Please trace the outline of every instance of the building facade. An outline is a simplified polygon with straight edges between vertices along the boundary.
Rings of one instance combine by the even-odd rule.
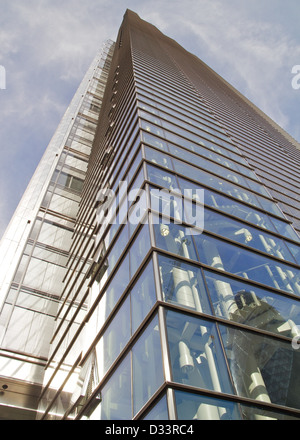
[[[3,329],[1,350],[2,418],[32,417],[41,420],[260,420],[300,419],[299,376],[300,356],[296,342],[300,335],[300,230],[299,197],[300,145],[251,103],[201,61],[132,12],[127,10],[115,44],[107,45],[102,58],[97,57],[75,98],[74,112],[66,116],[57,135],[47,149],[46,172],[40,166],[30,186],[29,198],[35,205],[28,214],[28,199],[22,202],[16,217],[24,229],[9,227],[3,242],[7,249],[3,279],[1,324]],[[39,196],[32,196],[36,187]]]
[[[44,378],[44,373],[50,348],[50,343],[55,324],[55,317],[59,307],[62,290],[62,282],[67,270],[66,265],[68,259],[81,192],[97,124],[114,44],[109,41],[103,45],[103,49],[97,53],[63,117],[36,170],[15,212],[1,241],[0,250],[1,265],[0,278],[0,328],[1,332],[0,369],[0,387],[3,391],[0,398],[0,419],[35,419]]]

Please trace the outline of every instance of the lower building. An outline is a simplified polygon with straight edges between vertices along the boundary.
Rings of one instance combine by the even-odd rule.
[[[299,377],[300,356],[297,343],[300,335],[300,232],[299,197],[300,145],[237,91],[201,61],[131,11],[127,10],[115,43],[107,43],[102,56],[97,56],[49,146],[2,241],[1,324],[3,331],[0,356],[1,419],[34,418],[41,420],[290,420],[300,418]]]

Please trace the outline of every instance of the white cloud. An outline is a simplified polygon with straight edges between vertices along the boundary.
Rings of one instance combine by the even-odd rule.
[[[298,21],[294,18],[300,7],[293,0],[289,0],[276,11],[275,5],[279,5],[278,0],[271,0],[273,6],[270,10],[270,0],[254,0],[250,2],[239,0],[184,0],[128,0],[126,4],[121,0],[88,0],[84,2],[77,0],[16,0],[11,2],[0,0],[0,63],[6,67],[7,77],[7,90],[0,92],[0,132],[2,160],[0,164],[0,182],[2,193],[9,194],[5,201],[12,201],[12,206],[16,206],[19,196],[19,190],[33,171],[63,113],[96,51],[107,38],[115,38],[126,8],[134,10],[144,19],[152,23],[165,33],[201,58],[245,94],[280,124],[292,130],[297,123],[282,107],[286,103],[285,109],[300,96],[291,87],[291,67],[299,63],[300,57],[299,35],[292,29],[298,30]],[[24,151],[28,151],[27,169],[23,176],[19,175],[17,189],[11,188],[11,180],[4,181],[7,168],[11,168],[20,157],[24,157]],[[297,5],[289,10],[291,4]]]

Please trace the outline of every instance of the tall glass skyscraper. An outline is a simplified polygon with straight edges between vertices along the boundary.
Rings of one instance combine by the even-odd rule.
[[[127,10],[115,43],[108,42],[92,64],[46,152],[2,240],[1,255],[2,261],[0,383],[0,418],[36,418],[40,420],[262,420],[300,419],[300,358],[297,342],[300,337],[300,230],[299,197],[300,145],[244,97],[201,61],[132,12]]]

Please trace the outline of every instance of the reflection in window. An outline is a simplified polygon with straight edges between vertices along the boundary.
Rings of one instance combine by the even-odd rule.
[[[158,189],[153,187],[149,187],[149,195],[150,205],[152,210],[160,213],[167,217],[171,217],[175,219],[177,223],[182,223],[183,221],[192,223],[193,221],[198,220],[194,213],[197,214],[200,209],[196,211],[196,205],[192,205],[192,203],[184,200],[180,194],[171,193],[168,189]]]
[[[132,204],[128,212],[128,220],[129,232],[130,238],[135,230],[138,224],[143,224],[147,223],[147,196],[145,191],[139,189],[131,192],[130,197]]]
[[[99,211],[97,220],[101,226],[97,235],[97,241],[100,242],[102,235],[106,233],[105,239],[106,247],[111,243],[118,230],[119,230],[124,223],[128,223],[128,209],[132,201],[129,202],[127,195],[126,188],[130,193],[133,189],[135,190],[141,187],[144,180],[143,170],[141,170],[136,177],[132,183],[129,188],[124,184],[120,184],[116,196],[111,198],[111,203],[106,213]],[[129,225],[130,227],[129,236],[131,236],[136,225],[136,222],[135,225]],[[108,195],[111,196],[112,192],[108,192]],[[108,224],[109,226],[107,231]]]
[[[221,332],[231,373],[238,395],[251,398],[257,400],[300,409],[300,403],[299,391],[300,382],[299,370],[300,368],[300,353],[296,350],[294,350],[290,342],[273,339],[273,338],[227,326],[219,325]]]
[[[83,185],[84,180],[67,173],[63,172],[61,172],[57,180],[57,183],[65,187],[65,188],[69,188],[75,191],[81,192]]]
[[[178,420],[241,420],[242,418],[237,403],[218,399],[216,398],[199,395],[181,391],[175,391],[175,397]]]
[[[294,267],[281,263],[259,254],[244,249],[206,235],[207,234],[195,235],[194,237],[200,261],[212,267],[232,273],[269,286],[275,288],[295,294],[300,296],[300,271]]]
[[[164,395],[161,399],[147,414],[143,419],[144,420],[169,420],[167,402],[166,395]]]
[[[98,369],[98,375],[101,380],[127,344],[130,338],[137,329],[154,305],[156,301],[156,293],[153,281],[154,278],[152,261],[150,261],[130,291],[97,344],[96,349]],[[124,262],[103,295],[93,315],[93,322],[91,322],[93,329],[99,334],[110,314],[115,308],[126,286],[122,284],[128,277],[128,258]]]
[[[94,414],[93,417],[95,420],[98,416],[101,420],[131,420],[132,418],[152,396],[158,389],[163,384],[164,378],[162,363],[162,357],[159,326],[157,317],[155,317],[137,341],[130,352],[121,363],[108,381],[101,390],[102,402],[99,408],[100,415]]]
[[[102,264],[101,268],[98,274],[97,282],[101,284],[105,281],[115,268],[121,255],[128,243],[130,236],[129,226],[127,222],[121,231],[116,241],[111,248],[111,250],[103,263],[103,255],[100,256],[99,265]],[[149,228],[147,223],[139,232],[129,249],[130,269],[131,277],[135,273],[150,248],[150,243]],[[107,234],[106,239],[109,247],[109,238]]]
[[[128,224],[126,224],[121,231],[118,237],[109,254],[107,259],[108,263],[107,270],[107,274],[109,275],[115,267],[117,262],[121,255],[128,242],[128,235],[129,233],[128,228]]]
[[[146,159],[152,162],[170,170],[173,170],[173,166],[171,157],[166,154],[164,154],[161,152],[145,146],[144,150],[146,155]]]
[[[148,144],[160,149],[164,151],[168,151],[168,146],[167,142],[158,137],[154,136],[148,132],[141,131],[142,140]]]
[[[289,239],[299,242],[300,240],[298,235],[289,224],[279,219],[272,217],[272,222],[266,214],[246,204],[240,203],[237,199],[232,199],[205,188],[204,193],[204,201],[205,205],[218,209],[223,212],[230,214],[236,217],[273,232],[278,233]],[[196,191],[204,188],[192,182],[179,177],[178,182],[175,175],[147,164],[148,178],[150,181],[170,190],[180,189],[181,193],[194,200],[196,196]],[[252,204],[258,204],[253,197],[252,202],[248,196],[244,200],[240,193],[240,189],[231,193],[228,186],[228,194]],[[295,246],[290,249],[297,261],[300,261],[299,252],[299,247]],[[224,181],[221,187],[217,189],[225,190]]]
[[[153,265],[151,260],[144,270],[142,274],[131,290],[131,300],[132,334],[135,332],[146,316],[155,304],[156,300],[156,293],[154,284],[153,279],[154,281]]]
[[[133,384],[133,401],[134,413],[135,415],[152,396],[162,384],[164,380],[162,361],[162,357],[159,326],[157,317],[155,317],[134,346],[132,350],[133,374],[134,379]]]
[[[62,225],[53,222],[45,219],[42,223],[38,221],[35,223],[34,228],[33,234],[31,234],[31,238],[36,239],[38,234],[38,241],[44,244],[68,251],[72,242],[72,238],[73,230]]]
[[[159,255],[158,259],[161,278],[162,290],[164,300],[171,303],[178,304],[184,307],[204,313],[211,314],[211,312],[202,277],[200,268],[180,261]]]
[[[134,242],[132,243],[129,254],[130,254],[130,270],[132,275],[134,274],[140,265],[149,250],[151,246],[150,243],[149,227],[146,223],[139,232]]]
[[[249,405],[244,404],[240,404],[241,413],[242,413],[243,420],[253,420],[257,421],[266,420],[280,420],[286,421],[295,420],[299,420],[300,416],[293,416],[289,414],[283,413],[279,411],[269,409],[265,409],[261,407],[257,407]]]
[[[300,271],[296,268],[269,258],[265,256],[232,244],[205,234],[193,234],[193,229],[171,223],[168,219],[158,218],[153,215],[153,226],[155,234],[156,246],[169,252],[195,261],[199,261],[212,267],[221,270],[255,281],[274,288],[292,293],[300,296]]]
[[[276,228],[279,233],[280,234],[295,241],[300,242],[300,240],[299,236],[295,231],[290,224],[282,222],[281,220],[274,218],[272,218],[272,222],[273,222]]]
[[[127,297],[104,334],[98,345],[97,350],[98,356],[99,376],[101,379],[124,348],[131,336],[130,325],[128,325],[130,318],[130,299]]]
[[[215,324],[195,317],[191,317],[184,314],[171,311],[167,311],[166,315],[167,333],[171,364],[173,381],[200,388],[212,390],[219,392],[232,393],[232,388],[230,382],[228,373],[218,337]]]
[[[193,118],[198,118],[198,122],[184,116],[181,112],[179,121],[178,117],[178,112],[171,111],[169,107],[167,110],[168,115],[156,109],[153,109],[153,105],[157,107],[157,101],[155,102],[150,102],[151,106],[151,107],[139,102],[139,106],[148,112],[140,112],[141,117],[160,125],[164,125],[163,121],[158,119],[155,121],[149,113],[150,112],[170,121],[174,121],[178,125],[191,131],[197,130],[199,135],[202,140],[195,143],[191,143],[191,150],[197,149],[198,144],[203,145],[212,150],[221,153],[226,157],[230,157],[246,165],[247,165],[246,161],[239,155],[232,152],[234,151],[238,152],[237,148],[229,143],[224,144],[226,147],[231,149],[232,151],[223,148],[207,139],[204,132],[212,129],[212,132],[216,134],[218,133],[221,135],[220,131],[223,131],[220,125],[215,121],[212,123],[206,119],[200,118],[198,113],[197,117],[193,114]],[[172,141],[180,145],[185,141],[181,136],[174,134],[173,130],[167,133],[168,139],[172,139]],[[221,142],[214,138],[214,142]],[[149,102],[144,96],[142,99]],[[176,116],[176,118],[170,115],[170,113]],[[196,129],[200,128],[200,132]],[[185,132],[188,136],[189,138],[188,132]],[[188,121],[188,124],[184,123]],[[216,127],[218,131],[215,131]],[[205,125],[202,124],[203,121]],[[166,107],[159,105],[162,107]],[[228,138],[226,138],[227,142]]]
[[[215,212],[205,208],[204,213],[204,222],[206,230],[240,243],[269,254],[281,259],[295,263],[294,259],[284,243],[281,239],[259,229],[254,228],[224,215]]]
[[[124,360],[104,387],[101,392],[102,397],[102,401],[99,407],[100,411],[99,420],[131,420],[132,418],[131,384],[131,377],[130,354]],[[96,419],[96,413],[93,418]]]
[[[206,188],[204,192],[205,196],[205,204],[214,208],[218,209],[223,212],[227,213],[246,221],[254,224],[270,231],[277,232],[267,215],[255,209],[251,206],[238,202],[238,201],[212,191]],[[187,184],[192,188],[195,186],[181,179],[184,188]],[[189,189],[190,193],[193,190]]]
[[[178,420],[252,420],[299,420],[300,416],[298,417],[285,414],[278,411],[253,406],[255,405],[242,404],[206,396],[199,395],[181,391],[175,391],[176,408],[177,410]]]
[[[283,335],[289,337],[297,336],[299,332],[296,325],[300,325],[300,302],[290,298],[276,294],[268,290],[262,289],[257,286],[246,283],[208,271],[204,271],[206,283],[208,287],[216,315],[228,319],[274,333]]]
[[[207,160],[202,157],[178,147],[173,146],[171,149],[171,153],[176,157],[182,159],[194,165],[224,178],[229,181],[231,181],[235,184],[241,185],[263,195],[263,196],[270,197],[269,193],[266,190],[263,185],[255,181],[249,179],[233,171],[235,167],[231,166],[222,166],[217,163]],[[149,147],[145,147],[145,153],[148,160],[170,169],[173,169],[170,160],[170,156],[164,154],[160,151],[156,151]],[[187,165],[180,161],[174,160],[176,172],[179,169],[191,169],[190,165]],[[193,169],[194,174],[197,174],[198,169],[194,168]],[[186,174],[187,176],[186,171],[181,174]]]
[[[233,197],[246,203],[263,209],[272,214],[282,217],[284,216],[276,204],[270,200],[255,194],[248,190],[234,184],[234,180],[230,182],[190,165],[176,159],[173,160],[175,171],[186,177],[194,180],[200,182],[201,185],[204,185]],[[189,189],[191,185],[187,182]]]
[[[159,218],[155,215],[153,215],[153,225],[155,236],[156,246],[177,255],[190,259],[197,261],[197,257],[195,248],[192,236],[188,234],[190,234],[190,229],[185,227],[181,225],[176,225],[173,223],[171,223],[169,219]]]
[[[300,265],[300,246],[292,243],[287,243],[288,248],[289,250],[292,254],[296,262]]]
[[[102,292],[101,298],[98,304],[96,313],[97,315],[97,330],[100,330],[121,297],[127,286],[130,280],[129,271],[129,259],[127,255],[123,260],[116,273],[114,277],[113,277],[103,293]],[[100,283],[99,290],[96,286],[96,293],[97,297],[93,298],[98,300],[98,296],[101,288],[104,284],[107,278],[103,278]]]
[[[148,179],[152,182],[164,188],[171,190],[177,189],[179,187],[176,178],[174,174],[169,173],[165,170],[161,170],[160,168],[157,168],[148,164],[147,165],[147,171]]]

